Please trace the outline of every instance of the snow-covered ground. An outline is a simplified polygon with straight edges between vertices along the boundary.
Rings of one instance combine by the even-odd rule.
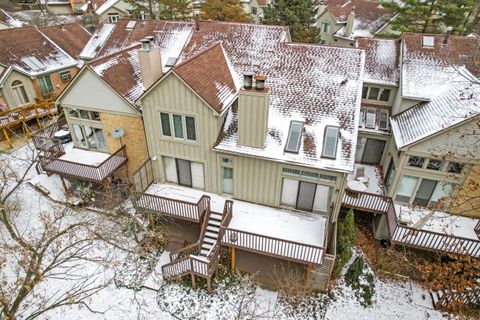
[[[164,284],[161,275],[161,266],[169,262],[168,252],[164,252],[159,258],[152,272],[146,278],[142,278],[143,286],[140,291],[124,288],[117,288],[112,280],[116,272],[128,255],[104,243],[87,254],[92,257],[100,257],[108,254],[110,263],[101,265],[87,261],[76,271],[86,275],[93,275],[93,279],[99,283],[111,283],[106,287],[86,300],[90,310],[83,305],[67,306],[52,310],[38,318],[43,319],[89,319],[93,320],[108,319],[122,320],[140,319],[231,319],[240,311],[246,318],[253,314],[261,316],[265,319],[367,319],[441,319],[442,315],[436,311],[432,310],[430,298],[426,290],[411,282],[397,282],[375,279],[375,292],[372,307],[364,308],[356,299],[354,292],[341,280],[333,290],[334,299],[323,295],[310,298],[296,308],[286,303],[280,298],[278,293],[259,288],[249,282],[243,282],[228,285],[224,284],[218,285],[211,295],[202,290],[194,290],[180,284],[172,283]],[[23,183],[15,195],[21,207],[17,223],[23,231],[34,234],[41,225],[38,219],[40,213],[52,211],[62,205],[53,201],[28,183]],[[52,278],[40,285],[39,290],[49,293],[64,289],[65,285],[72,285],[72,280]],[[26,147],[15,151],[12,155],[4,154],[0,157],[14,160],[10,163],[14,169],[21,172],[28,163],[20,160],[28,155]],[[82,219],[92,214],[86,209],[75,209],[74,215],[75,219]],[[54,178],[38,177],[33,168],[26,178],[44,182]],[[0,276],[11,271],[14,266],[9,266],[0,270]],[[0,225],[0,235],[5,231]],[[50,183],[59,189],[58,183]]]

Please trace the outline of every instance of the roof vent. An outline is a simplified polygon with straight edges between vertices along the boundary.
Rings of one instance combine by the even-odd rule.
[[[423,47],[429,48],[433,48],[434,46],[434,42],[435,38],[432,36],[423,36],[423,38],[422,43]]]
[[[130,21],[127,23],[126,30],[130,31],[134,29],[136,24],[136,21]]]
[[[253,75],[255,75],[251,72],[244,72],[243,77],[243,89],[250,89],[252,88],[253,80]]]
[[[166,67],[170,67],[170,68],[174,66],[176,64],[177,60],[177,58],[175,57],[170,57],[167,59],[166,66]]]

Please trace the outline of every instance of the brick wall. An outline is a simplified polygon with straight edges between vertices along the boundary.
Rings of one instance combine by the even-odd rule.
[[[52,81],[55,91],[53,92],[53,96],[57,97],[68,84],[70,82],[64,82],[61,80],[60,73],[69,70],[70,72],[72,80],[79,70],[78,68],[74,67],[72,67],[72,68],[54,72],[50,74],[50,77]],[[43,98],[39,83],[37,79],[35,79],[32,81],[36,93],[36,97],[39,99]]]
[[[101,119],[109,152],[112,153],[118,150],[121,146],[121,142],[125,145],[128,159],[127,166],[129,180],[133,182],[132,177],[133,173],[148,159],[148,152],[143,123],[143,121],[141,117],[118,115],[106,113],[101,113]],[[124,136],[121,140],[112,138],[111,132],[117,128],[123,128],[125,132]]]

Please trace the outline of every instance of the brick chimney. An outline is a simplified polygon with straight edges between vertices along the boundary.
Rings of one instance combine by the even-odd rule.
[[[352,9],[348,15],[347,18],[347,22],[345,28],[345,37],[350,37],[353,31],[353,28],[355,17],[354,7],[352,7]]]
[[[257,148],[264,148],[267,132],[270,94],[270,90],[266,85],[266,76],[260,75],[255,75],[255,82],[254,84],[253,73],[244,73],[244,80],[243,85],[239,92],[238,99],[238,125],[239,145]]]
[[[141,40],[141,47],[138,52],[139,59],[143,84],[145,89],[149,88],[152,84],[156,82],[163,74],[161,57],[160,48],[154,46],[153,41],[154,37],[150,36]]]

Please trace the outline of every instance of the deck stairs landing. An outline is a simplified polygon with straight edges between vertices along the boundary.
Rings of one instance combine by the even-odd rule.
[[[227,200],[224,206],[223,213],[211,212],[209,203],[205,212],[198,242],[170,253],[170,258],[171,262],[161,267],[164,279],[171,280],[178,279],[190,274],[192,278],[192,286],[195,287],[195,275],[207,279],[208,290],[211,291],[211,278],[217,269],[219,260],[221,240],[223,236],[223,231],[221,227],[228,226],[232,217],[233,201]]]

